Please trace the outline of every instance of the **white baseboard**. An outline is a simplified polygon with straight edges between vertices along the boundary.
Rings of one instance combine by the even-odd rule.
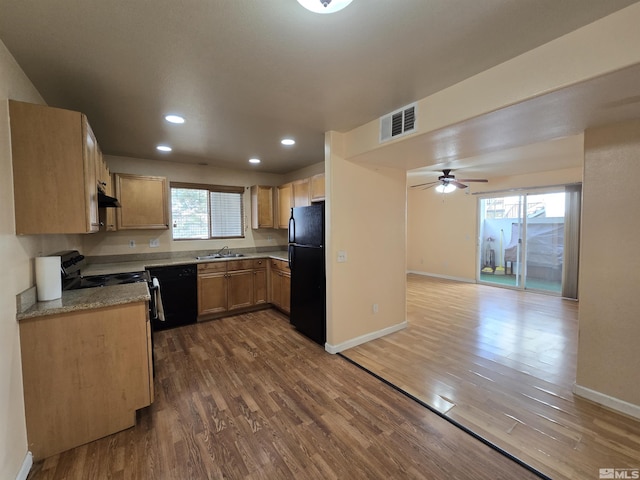
[[[26,480],[29,473],[33,464],[33,457],[32,452],[28,451],[24,458],[22,466],[17,476],[16,475],[16,480]]]
[[[604,406],[610,409],[634,418],[640,419],[640,406],[619,399],[585,387],[575,384],[574,383],[573,390],[574,394]]]
[[[412,270],[408,270],[407,273],[438,278],[449,280],[462,282],[469,283],[477,283],[475,279],[471,279],[462,277],[457,277],[445,275],[437,274],[426,272]]]
[[[335,354],[345,350],[392,333],[399,331],[407,327],[408,324],[406,320],[405,321],[395,325],[348,340],[337,345],[332,345],[328,343],[325,343],[325,349],[328,353]]]

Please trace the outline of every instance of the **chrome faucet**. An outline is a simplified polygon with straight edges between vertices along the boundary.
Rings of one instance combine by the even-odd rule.
[[[230,253],[229,248],[228,246],[224,246],[215,254],[221,256],[224,254],[222,253],[226,248],[228,252],[227,251],[228,255]]]

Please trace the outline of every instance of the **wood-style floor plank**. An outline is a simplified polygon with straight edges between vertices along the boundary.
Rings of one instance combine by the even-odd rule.
[[[556,297],[409,274],[407,288],[408,328],[343,352],[345,356],[402,389],[554,479],[581,479],[598,478],[600,468],[640,468],[640,422],[616,413],[573,395],[572,389],[576,376],[578,325],[578,303]]]
[[[423,407],[339,356],[331,355],[292,329],[285,317],[271,309],[155,333],[156,372],[156,398],[151,406],[138,412],[138,421],[135,427],[36,463],[28,480],[54,479],[181,479],[365,479],[532,479],[538,477],[513,461],[489,448]]]

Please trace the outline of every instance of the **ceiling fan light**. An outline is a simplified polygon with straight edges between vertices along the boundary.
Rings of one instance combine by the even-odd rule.
[[[352,0],[297,0],[300,5],[309,10],[315,13],[319,13],[324,14],[334,13],[341,10],[350,4]]]
[[[444,183],[437,186],[436,185],[435,191],[439,193],[450,193],[456,190],[456,187],[453,185],[448,183],[444,184]]]

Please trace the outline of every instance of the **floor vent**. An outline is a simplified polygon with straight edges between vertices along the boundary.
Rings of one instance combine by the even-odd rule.
[[[414,132],[416,128],[416,109],[417,105],[414,103],[384,116],[380,118],[380,143]]]

